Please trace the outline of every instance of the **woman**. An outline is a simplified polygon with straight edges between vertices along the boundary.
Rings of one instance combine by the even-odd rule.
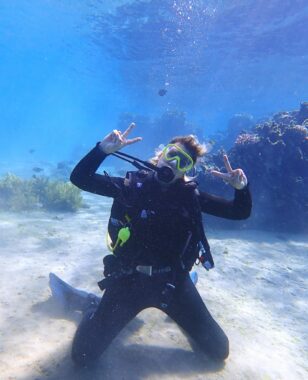
[[[235,188],[235,198],[230,201],[199,191],[195,182],[189,180],[186,175],[194,166],[199,158],[205,154],[205,149],[192,135],[174,138],[153,160],[151,169],[130,172],[123,178],[97,174],[96,171],[107,156],[115,153],[126,146],[140,141],[141,137],[128,139],[129,134],[135,125],[131,124],[124,133],[115,130],[109,134],[99,143],[77,164],[71,175],[71,182],[83,190],[114,198],[108,228],[110,239],[110,248],[114,253],[105,257],[104,279],[100,284],[101,289],[105,289],[100,305],[94,304],[85,313],[75,335],[72,350],[72,357],[75,362],[83,366],[97,360],[120,330],[143,309],[153,307],[160,309],[170,317],[200,345],[201,349],[213,359],[222,360],[227,358],[229,351],[228,338],[211,316],[189,276],[189,272],[195,261],[199,256],[199,251],[203,252],[200,258],[208,269],[214,265],[202,226],[201,212],[231,219],[244,219],[249,217],[251,209],[251,199],[245,174],[241,169],[232,170],[226,155],[224,159],[227,173],[212,171],[213,175],[221,178]]]

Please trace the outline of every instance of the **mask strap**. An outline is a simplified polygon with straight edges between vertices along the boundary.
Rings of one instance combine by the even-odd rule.
[[[114,153],[111,153],[111,155],[115,156],[121,159],[130,163],[140,170],[147,170],[149,169],[158,172],[159,170],[156,166],[148,162],[147,162],[135,157],[122,152],[118,152]]]

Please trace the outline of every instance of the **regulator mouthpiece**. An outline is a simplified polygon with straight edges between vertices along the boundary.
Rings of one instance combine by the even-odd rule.
[[[157,178],[161,181],[167,183],[171,182],[174,178],[175,177],[174,173],[171,168],[166,166],[161,166],[163,167],[157,168],[159,169],[157,172]]]

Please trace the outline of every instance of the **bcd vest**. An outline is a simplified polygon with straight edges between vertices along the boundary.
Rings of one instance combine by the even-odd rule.
[[[167,265],[180,266],[184,269],[190,270],[199,255],[200,229],[202,222],[200,209],[195,191],[197,184],[193,182],[186,183],[181,181],[171,185],[164,191],[161,186],[154,177],[154,173],[147,171],[128,172],[124,181],[124,187],[118,197],[114,199],[108,226],[111,248],[116,257],[120,259],[121,263],[126,266],[145,265],[151,265],[162,266]],[[122,235],[123,240],[118,236]]]

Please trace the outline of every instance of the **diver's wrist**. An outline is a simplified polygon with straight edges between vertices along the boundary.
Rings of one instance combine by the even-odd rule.
[[[105,150],[103,144],[102,146],[102,142],[97,142],[96,146],[99,150],[101,152],[105,154],[106,155],[110,154],[111,153],[107,153]]]

